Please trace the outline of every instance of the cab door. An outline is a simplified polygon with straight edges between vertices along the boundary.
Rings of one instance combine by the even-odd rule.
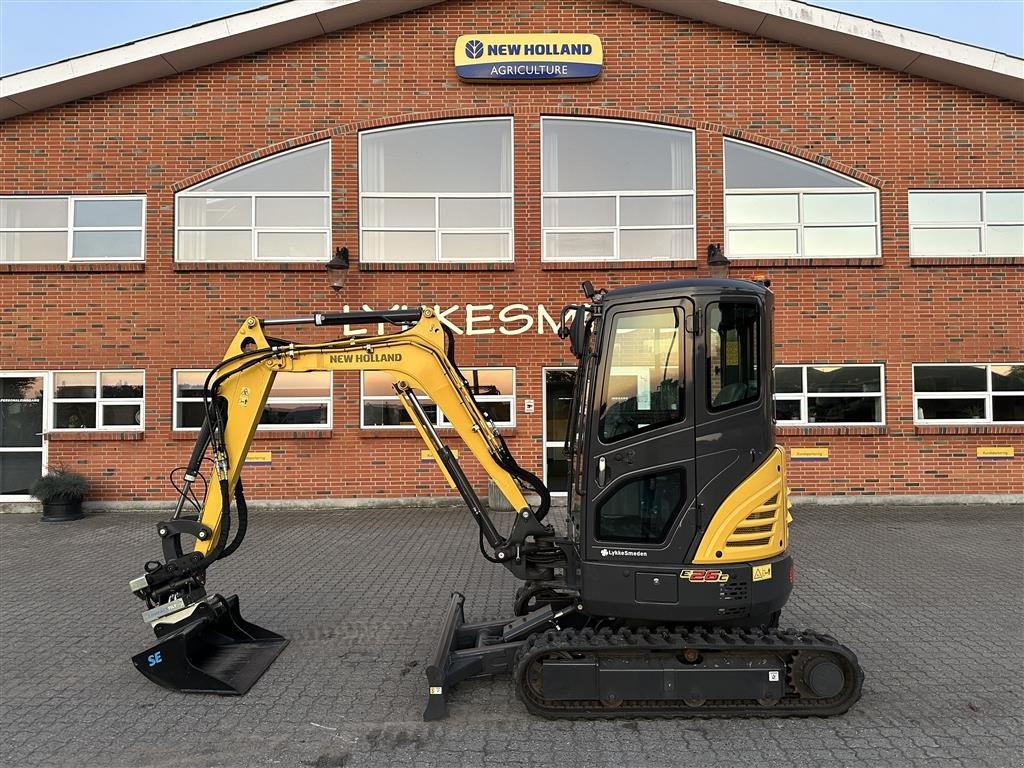
[[[595,385],[586,466],[586,560],[596,564],[680,563],[694,536],[695,458],[692,371],[692,340],[693,304],[689,299],[676,299],[632,303],[608,308],[603,319],[599,369]]]

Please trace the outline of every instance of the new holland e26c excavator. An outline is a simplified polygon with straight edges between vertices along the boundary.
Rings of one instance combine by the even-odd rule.
[[[566,446],[570,478],[565,536],[547,522],[551,494],[537,477],[519,466],[455,363],[454,336],[430,308],[378,312],[320,313],[307,317],[245,320],[202,390],[207,416],[186,468],[173,518],[158,524],[164,559],[151,561],[129,587],[148,604],[144,615],[159,641],[132,659],[136,667],[154,682],[179,691],[244,695],[289,641],[240,617],[237,597],[207,593],[207,570],[242,544],[248,518],[240,473],[277,372],[388,371],[398,397],[446,479],[461,494],[478,525],[480,553],[524,582],[514,598],[514,617],[472,625],[464,621],[462,594],[452,594],[427,669],[426,720],[446,717],[448,692],[461,680],[479,674],[511,673],[518,696],[530,712],[548,717],[833,715],[845,712],[860,696],[863,674],[854,653],[826,634],[777,628],[795,577],[787,540],[789,518],[784,456],[774,439],[772,376],[772,293],[766,285],[746,280],[692,279],[601,292],[584,282],[585,302],[563,308],[559,335],[568,339],[578,365]],[[516,513],[507,533],[500,532],[455,458],[424,412],[420,392],[436,404]],[[396,332],[299,344],[276,337],[277,328],[299,324],[322,326],[389,324]],[[203,499],[198,499],[200,468],[209,453],[214,469]]]

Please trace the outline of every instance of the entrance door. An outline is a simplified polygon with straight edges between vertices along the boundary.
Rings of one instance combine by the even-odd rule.
[[[0,498],[10,500],[27,499],[30,485],[42,475],[43,460],[43,412],[44,376],[40,373],[6,373],[0,373]]]

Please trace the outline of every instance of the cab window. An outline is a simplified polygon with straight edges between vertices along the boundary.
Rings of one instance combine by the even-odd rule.
[[[710,304],[707,309],[706,365],[708,404],[710,411],[719,411],[757,401],[760,396],[760,359],[761,355],[760,314],[758,305],[750,302],[722,301]]]

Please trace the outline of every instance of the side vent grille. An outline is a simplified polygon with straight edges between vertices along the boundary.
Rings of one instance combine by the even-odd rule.
[[[742,521],[729,536],[726,542],[726,548],[743,548],[764,546],[770,543],[781,513],[780,504],[780,494],[776,493],[759,506]]]

